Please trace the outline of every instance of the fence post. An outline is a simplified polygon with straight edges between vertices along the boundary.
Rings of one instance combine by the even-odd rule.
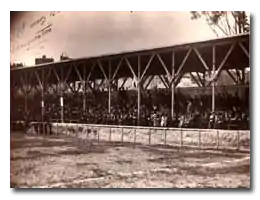
[[[219,149],[219,130],[217,130],[217,149]]]
[[[238,129],[237,134],[237,150],[241,149],[240,148],[240,133]]]
[[[58,123],[56,123],[56,134],[58,137]]]
[[[151,143],[151,127],[149,130],[149,146]]]
[[[75,136],[78,137],[79,137],[79,124],[77,122],[76,125],[74,132],[75,130]]]
[[[86,126],[87,132],[87,143],[89,139],[89,134],[90,130],[88,126]]]
[[[84,137],[84,126],[85,125],[81,124],[81,137],[82,141]]]
[[[166,128],[165,130],[164,135],[164,144],[166,145],[167,132]]]
[[[97,130],[98,138],[98,142],[99,144],[100,136],[100,129],[99,126]]]
[[[122,126],[121,139],[121,143],[123,147],[123,138],[124,130]]]
[[[183,145],[183,135],[182,128],[180,128],[180,131],[181,141],[180,142],[182,148]]]
[[[202,131],[198,130],[199,134],[199,148],[201,148],[201,132]]]
[[[136,129],[134,129],[134,148],[136,144]]]
[[[111,127],[109,127],[109,143],[111,140]]]
[[[40,122],[38,122],[37,125],[37,135],[40,135]]]
[[[43,127],[43,135],[45,135],[45,123],[44,121],[42,125]]]

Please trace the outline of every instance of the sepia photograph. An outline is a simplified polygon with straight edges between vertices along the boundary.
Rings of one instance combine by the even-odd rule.
[[[244,11],[10,11],[10,18],[10,188],[223,188],[250,189],[250,70],[250,12]]]

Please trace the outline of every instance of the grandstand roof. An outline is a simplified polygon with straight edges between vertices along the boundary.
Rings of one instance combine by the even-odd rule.
[[[249,39],[250,34],[242,34],[240,35],[232,36],[228,37],[196,42],[176,45],[172,46],[151,49],[147,49],[131,52],[123,52],[118,54],[106,55],[102,55],[95,57],[88,57],[73,59],[62,61],[43,64],[27,67],[12,68],[11,71],[14,79],[22,72],[31,72],[46,68],[52,68],[59,74],[69,75],[67,81],[72,82],[79,81],[78,72],[82,77],[85,71],[87,75],[91,72],[91,78],[88,80],[104,79],[104,72],[107,76],[109,73],[109,64],[111,67],[111,73],[118,72],[114,78],[129,77],[133,77],[133,70],[137,75],[138,71],[138,56],[140,56],[141,68],[140,74],[144,72],[145,68],[153,54],[159,54],[153,58],[149,68],[144,75],[165,75],[166,73],[164,67],[162,67],[161,60],[163,60],[166,68],[171,72],[172,60],[173,62],[172,51],[175,54],[174,59],[175,72],[182,71],[182,73],[193,72],[204,72],[208,70],[212,70],[213,65],[212,64],[213,52],[212,47],[216,46],[216,71],[227,55],[233,44],[233,48],[224,65],[223,64],[223,69],[242,69],[250,67],[249,64],[249,58],[244,51],[249,52],[250,48],[249,47],[250,44]],[[48,80],[49,83],[53,83],[57,82],[57,79],[53,73]],[[93,62],[97,66],[96,60],[103,66],[103,71],[96,66],[92,71]],[[195,51],[196,48],[204,61],[204,65]],[[78,71],[70,70],[73,65],[77,65]],[[120,62],[122,60],[120,68],[117,72],[117,68],[117,67]],[[37,83],[35,76],[31,82]],[[190,54],[185,61],[185,58],[190,50]],[[183,62],[185,63],[183,68],[180,69]],[[43,73],[49,74],[45,69]],[[237,43],[242,43],[243,48]],[[121,58],[128,58],[128,64],[125,59]],[[204,68],[206,63],[208,69]],[[132,69],[129,68],[129,63],[132,67]]]
[[[198,47],[203,48],[210,47],[214,45],[224,48],[225,48],[225,45],[235,41],[243,41],[246,43],[246,47],[249,51],[249,38],[250,34],[246,33],[247,34],[242,34],[233,36],[229,36],[220,38],[201,41],[195,41],[197,42],[179,44],[171,46],[157,48],[151,49],[144,49],[136,51],[127,52],[123,52],[116,54],[108,54],[91,57],[74,58],[67,60],[48,63],[30,66],[19,67],[11,69],[12,70],[16,70],[28,68],[43,67],[58,66],[58,65],[75,63],[84,61],[92,59],[111,59],[126,56],[126,57],[136,55],[145,55],[153,53],[164,53],[172,51],[178,51],[187,49],[192,46],[193,47]]]

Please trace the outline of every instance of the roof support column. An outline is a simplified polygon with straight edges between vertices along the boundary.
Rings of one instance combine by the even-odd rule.
[[[108,82],[108,112],[111,113],[111,60],[109,60],[109,67]]]
[[[213,79],[211,86],[212,84],[212,112],[215,112],[215,85],[216,79]],[[215,48],[217,47],[213,46],[212,49],[212,65],[213,73],[215,76],[215,71],[216,55],[216,50]]]
[[[44,95],[45,90],[44,92],[45,87],[44,74],[44,68],[42,68],[41,71],[41,77],[42,81],[41,88],[41,116],[42,122],[43,134],[45,134],[45,128],[44,123],[45,119],[44,115],[45,117],[45,105],[44,98],[45,100]]]
[[[41,107],[41,118],[43,123],[44,108],[44,68],[41,68],[41,80],[37,71],[35,71],[35,75],[37,80],[40,87],[41,93],[41,103],[40,101]],[[39,120],[38,117],[37,120]]]
[[[86,67],[84,64],[83,69],[83,111],[86,111]]]
[[[61,79],[59,83],[60,85],[60,103],[61,113],[60,111],[61,117],[61,123],[64,123],[64,88],[65,84],[63,80],[63,67],[61,67]]]
[[[175,82],[173,81],[171,85],[171,115],[173,121],[175,113],[174,107],[175,105]],[[172,78],[172,80],[175,75],[175,54],[176,53],[172,52],[172,76],[171,76]]]
[[[204,88],[206,84],[206,71],[203,72],[203,76],[202,79],[203,77],[202,81],[204,81],[202,83],[204,84],[202,84]]]
[[[141,100],[141,90],[140,92],[141,88],[141,59],[139,55],[138,58],[138,68],[137,83],[138,99],[137,101],[138,105],[138,110],[137,123],[138,127],[140,124],[140,116]]]
[[[27,89],[28,90],[27,86],[28,82],[27,84],[28,80],[27,82],[28,78],[27,77],[27,73],[25,70],[25,72],[21,74],[20,78],[22,85],[21,89],[22,89],[23,94],[24,92],[24,118],[26,121],[25,117],[26,118],[28,110],[28,93]]]
[[[245,77],[245,70],[247,69],[243,68],[242,71],[241,83],[243,86],[246,82]]]
[[[213,74],[213,76],[211,76],[208,86],[214,81],[214,79],[218,78],[219,75],[227,60],[232,52],[234,48],[235,44],[233,43],[229,49],[221,63],[218,67],[216,73]],[[213,50],[215,47],[216,46],[213,46]]]
[[[27,120],[28,114],[28,75],[26,70],[25,73],[25,103],[24,101],[25,105],[25,115],[27,121],[28,119]]]
[[[109,70],[108,74],[109,73],[107,77],[107,73],[106,75],[105,71],[100,61],[98,61],[98,63],[100,70],[101,70],[104,77],[101,82],[100,85],[101,86],[104,80],[105,80],[107,84],[108,94],[108,112],[111,113],[111,77],[112,79],[111,74],[111,60],[109,60],[109,64],[108,68]]]

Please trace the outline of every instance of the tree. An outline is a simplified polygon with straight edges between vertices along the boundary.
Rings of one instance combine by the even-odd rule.
[[[196,20],[201,18],[205,19],[207,23],[215,34],[219,37],[219,33],[221,33],[227,36],[245,33],[249,33],[250,31],[250,18],[249,14],[244,11],[199,11],[201,12],[195,11],[191,11],[191,18],[192,20]],[[245,70],[242,70],[242,77],[245,77]],[[224,76],[228,76],[227,74],[223,74]]]
[[[220,32],[226,35],[226,36],[250,32],[250,18],[248,14],[244,11],[199,11],[201,12],[195,11],[191,11],[191,19],[196,20],[202,18],[204,18],[214,33],[218,36]]]

